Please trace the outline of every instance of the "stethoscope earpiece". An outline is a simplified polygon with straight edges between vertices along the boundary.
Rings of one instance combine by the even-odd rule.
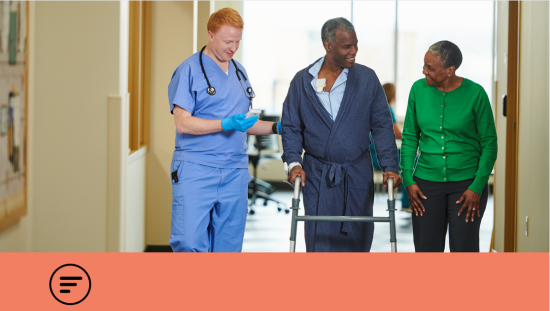
[[[252,94],[252,89],[253,88],[249,87],[248,86],[247,91],[249,94]]]
[[[207,88],[207,93],[210,95],[215,95],[216,93],[216,91],[214,87],[211,87]]]

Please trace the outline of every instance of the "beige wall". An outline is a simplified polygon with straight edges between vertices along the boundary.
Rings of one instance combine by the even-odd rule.
[[[175,2],[154,1],[152,6],[151,89],[150,118],[150,144],[147,158],[146,229],[146,244],[151,245],[169,245],[172,194],[170,176],[170,165],[174,148],[175,128],[173,116],[170,114],[167,93],[167,88],[174,70],[187,58],[192,55],[193,25],[192,17],[193,13],[193,2],[189,1]]]
[[[197,23],[198,21],[197,41],[197,50],[196,52],[200,51],[204,46],[208,44],[208,40],[207,23],[209,19],[210,15],[210,1],[198,1],[198,16]]]
[[[119,93],[119,51],[120,3],[114,2],[35,2],[35,20],[34,97],[33,110],[35,131],[31,132],[34,156],[32,185],[34,202],[32,231],[33,251],[106,251],[107,151],[107,95]]]
[[[549,199],[547,194],[549,189],[549,96],[548,90],[549,82],[549,2],[521,2],[521,24],[519,114],[518,178],[517,243],[517,251],[524,252],[542,251],[549,252]],[[529,216],[529,234],[525,236],[526,216]]]
[[[112,137],[112,132],[123,133],[120,122],[113,122],[124,113],[127,84],[127,3],[115,2],[31,2],[30,19],[29,103],[28,164],[28,215],[15,225],[0,233],[0,251],[42,251],[53,252],[108,251],[108,240],[116,240],[117,247],[125,242],[120,240],[123,226],[120,222],[109,228],[108,201],[113,196],[121,198],[115,207],[120,220],[124,217],[122,204],[124,191],[121,187],[124,182],[125,157],[120,156],[123,149],[119,143],[114,150],[110,144],[117,139],[124,141],[123,137]],[[118,184],[111,184],[110,176],[118,175]],[[113,107],[120,112],[114,117],[108,114]],[[109,171],[116,164],[118,172]],[[118,163],[112,163],[113,157]]]
[[[504,1],[498,1],[497,3],[496,34],[495,32],[496,40],[496,98],[493,99],[498,142],[498,156],[495,165],[494,202],[494,233],[493,248],[498,252],[504,252],[504,242],[505,188],[506,132],[506,119],[503,115],[502,96],[507,93],[507,73],[506,56],[508,49],[508,21],[509,3]]]

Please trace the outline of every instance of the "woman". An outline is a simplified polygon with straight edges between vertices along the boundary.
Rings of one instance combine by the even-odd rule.
[[[462,62],[462,54],[456,45],[448,41],[441,41],[432,45],[425,55],[423,70],[425,78],[415,82],[411,88],[402,136],[401,165],[403,178],[413,213],[413,233],[416,252],[444,252],[448,224],[449,230],[450,251],[455,252],[479,252],[479,230],[482,217],[487,203],[488,192],[487,182],[497,157],[497,139],[493,116],[489,100],[485,90],[479,84],[455,74]],[[414,166],[417,150],[421,152],[415,168]]]
[[[395,85],[391,83],[387,83],[382,86],[386,96],[387,102],[389,106],[390,111],[393,123],[394,132],[396,139],[402,139],[402,133],[400,129],[391,106],[395,101]],[[403,184],[401,184],[402,197],[401,198],[402,206],[401,211],[411,213],[410,204],[405,188]],[[376,154],[376,150],[371,136],[371,143],[370,148],[373,167],[375,170],[382,171],[379,165],[378,160]]]

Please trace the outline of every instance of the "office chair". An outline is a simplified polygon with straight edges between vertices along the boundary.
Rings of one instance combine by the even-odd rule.
[[[253,178],[249,185],[248,190],[250,198],[249,206],[250,208],[250,214],[256,214],[252,207],[255,203],[257,198],[261,198],[264,199],[263,205],[266,206],[269,200],[278,204],[278,211],[284,209],[287,214],[289,213],[289,209],[285,207],[285,204],[273,198],[271,194],[276,191],[275,187],[268,183],[257,178],[257,170],[262,159],[281,159],[281,154],[279,148],[278,135],[248,135],[247,140],[249,149],[248,150],[249,160],[252,164],[253,168]],[[259,119],[265,121],[278,122],[280,118],[279,116],[266,116],[262,113]],[[267,153],[261,151],[263,151],[270,151]]]

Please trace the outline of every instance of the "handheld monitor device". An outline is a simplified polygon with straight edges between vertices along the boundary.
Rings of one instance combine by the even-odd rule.
[[[260,116],[261,112],[261,110],[259,109],[252,109],[248,111],[246,115],[246,118],[249,118],[255,116]]]

